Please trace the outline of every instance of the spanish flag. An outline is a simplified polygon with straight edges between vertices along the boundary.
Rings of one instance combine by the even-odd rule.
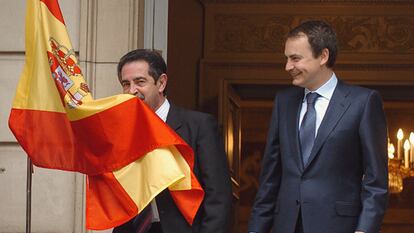
[[[131,95],[120,95],[94,100],[84,79],[68,35],[63,17],[57,0],[27,0],[26,25],[26,52],[25,65],[16,92],[9,119],[9,126],[18,141],[36,166],[61,170],[79,172],[87,175],[86,212],[86,228],[98,230],[107,229],[122,224],[137,215],[161,191],[168,188],[173,198],[184,217],[191,224],[204,196],[203,190],[192,172],[194,161],[194,155],[192,149],[139,99]]]

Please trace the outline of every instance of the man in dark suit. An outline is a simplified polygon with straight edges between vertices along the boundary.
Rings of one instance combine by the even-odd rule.
[[[308,21],[293,29],[288,35],[285,46],[285,54],[287,58],[286,69],[292,77],[294,87],[276,95],[263,162],[259,189],[252,210],[248,228],[248,232],[267,233],[271,231],[275,233],[352,233],[357,232],[378,233],[385,212],[388,196],[388,188],[386,123],[381,98],[376,91],[360,87],[348,85],[338,80],[333,70],[337,52],[336,34],[327,23],[320,21]]]
[[[183,138],[192,148],[195,154],[194,173],[204,190],[205,196],[201,206],[192,225],[188,224],[176,206],[168,190],[164,191],[158,195],[148,208],[152,209],[152,224],[148,232],[155,233],[227,233],[229,225],[232,199],[230,178],[228,170],[227,161],[223,146],[219,136],[215,119],[210,115],[204,113],[182,109],[170,104],[167,99],[165,93],[168,78],[166,72],[166,64],[162,57],[156,52],[142,49],[138,49],[128,53],[121,58],[118,67],[118,77],[124,92],[135,95],[142,100],[163,120]],[[125,224],[116,228],[112,232],[137,232],[140,215]]]

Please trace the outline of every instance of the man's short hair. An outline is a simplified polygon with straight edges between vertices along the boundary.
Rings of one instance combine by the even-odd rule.
[[[147,49],[137,49],[129,52],[122,57],[121,58],[118,64],[117,68],[118,78],[120,82],[122,79],[122,77],[121,73],[122,69],[125,64],[137,61],[144,61],[148,63],[149,67],[149,72],[148,70],[149,75],[153,77],[155,82],[157,82],[159,78],[162,74],[166,74],[167,70],[167,67],[165,62],[161,55],[156,51],[151,50]]]
[[[327,67],[331,68],[335,65],[336,57],[338,52],[337,43],[337,39],[336,34],[332,27],[328,23],[321,21],[314,20],[312,21],[307,21],[301,24],[294,28],[288,33],[287,38],[291,38],[300,37],[306,35],[309,43],[311,47],[313,55],[315,58],[321,55],[323,49],[327,48],[329,51],[329,58],[327,62]]]

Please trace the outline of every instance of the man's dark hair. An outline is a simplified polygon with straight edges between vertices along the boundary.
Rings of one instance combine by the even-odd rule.
[[[337,45],[337,41],[336,34],[332,27],[327,23],[322,21],[318,21],[309,21],[302,23],[298,26],[293,29],[288,33],[287,38],[292,38],[299,37],[303,36],[303,34],[307,36],[310,47],[311,45],[313,55],[315,58],[321,55],[323,49],[327,48],[329,51],[329,58],[327,62],[327,67],[331,68],[335,65],[336,57],[338,52]]]
[[[157,82],[160,76],[165,73],[167,72],[167,67],[165,62],[161,55],[156,51],[151,50],[147,49],[137,49],[129,52],[122,57],[121,58],[118,64],[117,68],[118,78],[120,82],[122,79],[121,73],[122,69],[125,64],[137,61],[144,61],[148,63],[149,67],[149,72],[148,70],[149,75],[153,77],[155,82]]]

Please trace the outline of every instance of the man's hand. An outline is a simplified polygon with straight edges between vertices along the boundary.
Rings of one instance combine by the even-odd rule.
[[[355,233],[364,233],[366,232],[359,231],[355,231]]]

